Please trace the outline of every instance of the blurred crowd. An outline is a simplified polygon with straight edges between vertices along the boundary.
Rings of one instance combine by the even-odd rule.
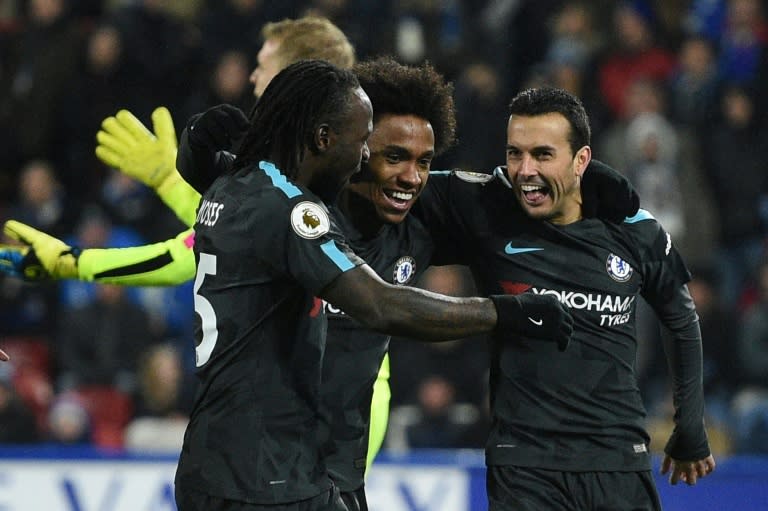
[[[506,102],[521,88],[550,84],[578,94],[592,118],[594,156],[627,174],[641,195],[643,205],[666,227],[692,270],[691,292],[697,304],[704,340],[704,371],[709,429],[715,454],[768,453],[768,170],[768,0],[0,0],[0,221],[15,218],[81,247],[130,246],[168,239],[184,228],[148,188],[99,162],[93,152],[100,121],[126,107],[149,126],[149,113],[159,104],[169,107],[179,132],[190,115],[225,101],[248,111],[255,100],[249,79],[260,44],[260,29],[265,22],[312,14],[327,16],[349,36],[360,59],[389,53],[404,64],[429,61],[455,85],[459,144],[432,164],[435,169],[461,168],[487,171],[504,162]],[[93,444],[110,447],[177,449],[194,393],[192,284],[171,288],[124,288],[75,282],[31,284],[0,276],[0,345],[14,357],[12,363],[0,365],[0,443]],[[425,346],[392,340],[392,411],[386,445],[393,450],[423,447],[482,447],[487,426],[487,348],[480,338]],[[667,374],[654,313],[647,307],[640,309],[639,384],[646,398],[651,430],[666,438],[671,419]],[[472,280],[461,267],[430,270],[422,285],[449,294],[472,294]]]

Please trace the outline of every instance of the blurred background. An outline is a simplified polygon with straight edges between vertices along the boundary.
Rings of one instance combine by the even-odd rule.
[[[486,171],[504,162],[506,103],[520,89],[549,83],[579,95],[592,118],[594,156],[629,175],[648,208],[671,234],[694,274],[690,287],[702,321],[708,427],[715,456],[768,454],[768,139],[768,2],[759,0],[441,0],[0,0],[0,221],[16,218],[82,247],[129,246],[164,240],[185,229],[149,188],[101,164],[94,155],[95,135],[103,118],[127,107],[150,127],[149,113],[159,104],[169,107],[179,132],[190,115],[225,101],[249,110],[254,100],[248,79],[261,44],[260,27],[266,22],[313,13],[328,17],[344,31],[356,47],[358,60],[389,53],[403,63],[432,62],[455,86],[459,143],[432,165],[434,169],[462,168]],[[75,282],[29,284],[0,276],[0,346],[14,357],[10,364],[0,364],[0,445],[80,445],[162,452],[178,450],[194,392],[193,306],[191,283],[177,288],[123,288]],[[430,346],[394,340],[392,344],[392,409],[385,449],[392,454],[418,448],[482,448],[487,428],[487,354],[482,343],[468,340]],[[653,449],[659,453],[671,429],[671,403],[657,323],[651,310],[640,309],[640,354],[637,368],[649,415]],[[461,267],[430,270],[422,285],[449,294],[472,294],[472,282]]]

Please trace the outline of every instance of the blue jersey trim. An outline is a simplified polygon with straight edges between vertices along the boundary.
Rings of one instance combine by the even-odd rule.
[[[333,240],[331,240],[321,245],[321,247],[325,254],[343,271],[349,270],[355,267],[355,266],[337,246]]]
[[[293,198],[302,194],[300,189],[288,181],[286,177],[270,162],[266,161],[261,161],[259,164],[259,168],[265,171],[265,172],[270,178],[274,186],[281,190],[286,194],[288,198]]]
[[[625,218],[624,223],[636,223],[645,220],[650,220],[656,218],[648,211],[643,209],[639,209],[637,213],[634,216]]]

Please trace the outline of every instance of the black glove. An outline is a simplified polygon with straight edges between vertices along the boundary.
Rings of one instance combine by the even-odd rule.
[[[217,154],[221,151],[236,152],[250,124],[248,119],[239,108],[226,104],[222,104],[212,107],[204,112],[191,117],[181,135],[176,162],[176,167],[181,176],[194,188],[202,194],[221,173],[221,168],[217,167]]]
[[[213,152],[224,151],[234,152],[238,149],[239,143],[250,125],[248,118],[239,108],[228,104],[221,104],[210,108],[204,112],[191,117],[187,125],[189,133],[189,142],[194,146],[206,148]]]
[[[557,343],[559,351],[564,351],[568,346],[573,329],[573,319],[567,308],[555,297],[551,295],[537,295],[530,292],[518,295],[491,295],[490,298],[496,306],[498,318],[496,332],[505,335],[520,335]]]
[[[634,216],[639,208],[639,196],[628,179],[623,175],[607,165],[599,161],[593,159],[584,173],[581,186],[582,200],[583,198],[582,211],[584,218],[600,218],[615,223],[622,223],[625,218]]]

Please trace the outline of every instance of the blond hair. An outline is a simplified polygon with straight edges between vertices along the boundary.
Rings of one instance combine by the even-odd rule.
[[[280,43],[277,54],[283,68],[302,59],[320,59],[345,69],[351,68],[356,61],[354,48],[342,31],[328,19],[323,17],[308,16],[297,19],[285,19],[281,21],[268,23],[263,27],[261,33],[264,40],[272,39]]]

